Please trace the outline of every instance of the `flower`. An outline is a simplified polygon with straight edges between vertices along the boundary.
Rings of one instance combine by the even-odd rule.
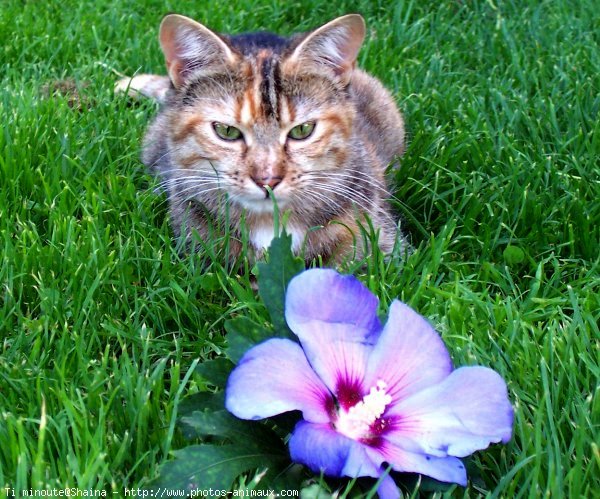
[[[406,305],[396,300],[391,304],[387,323],[383,327],[377,316],[378,299],[354,277],[341,275],[331,269],[312,269],[301,273],[290,281],[286,294],[285,316],[290,329],[298,336],[299,342],[278,338],[270,339],[250,349],[230,375],[226,390],[226,408],[241,419],[262,419],[292,410],[300,410],[303,416],[292,433],[289,444],[292,461],[304,464],[316,473],[337,476],[381,478],[378,491],[381,498],[398,497],[399,492],[392,478],[385,471],[389,465],[393,470],[424,474],[441,481],[467,485],[466,471],[459,458],[498,442],[506,442],[511,438],[513,414],[503,379],[493,370],[478,366],[452,369],[451,359],[440,337],[426,320]]]

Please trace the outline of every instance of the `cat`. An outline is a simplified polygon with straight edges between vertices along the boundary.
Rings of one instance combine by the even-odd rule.
[[[191,240],[195,231],[205,241],[215,226],[230,234],[229,251],[235,259],[243,249],[241,226],[246,226],[248,247],[252,259],[260,258],[274,236],[274,199],[284,216],[295,254],[302,254],[308,264],[315,259],[336,264],[347,258],[361,259],[369,247],[362,242],[361,229],[372,227],[377,235],[379,248],[388,255],[394,247],[406,247],[406,242],[387,204],[386,168],[404,152],[404,121],[389,92],[375,79],[356,67],[356,60],[366,32],[364,19],[356,13],[339,17],[311,32],[286,38],[263,32],[235,35],[217,34],[195,20],[172,13],[161,22],[159,40],[166,62],[168,77],[144,74],[118,81],[116,90],[153,97],[162,104],[158,115],[150,125],[143,141],[142,161],[159,175],[167,192],[171,224],[175,233]]]

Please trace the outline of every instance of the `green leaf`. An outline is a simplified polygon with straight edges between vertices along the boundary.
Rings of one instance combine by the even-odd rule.
[[[208,436],[225,438],[232,443],[244,442],[246,447],[260,451],[280,453],[283,457],[287,456],[287,451],[280,437],[264,423],[253,421],[246,421],[237,418],[224,409],[216,412],[202,411],[196,411],[181,418],[180,425],[185,437],[189,439]]]
[[[220,391],[215,393],[211,392],[199,392],[188,396],[181,400],[178,406],[178,413],[180,418],[191,414],[196,411],[218,411],[224,409],[224,391]]]
[[[197,365],[195,371],[198,374],[208,382],[220,388],[224,388],[228,378],[234,366],[234,365],[229,359],[222,357],[218,357],[218,358],[207,360]]]
[[[260,452],[241,444],[219,445],[208,445],[204,444],[190,446],[174,452],[175,459],[161,466],[159,477],[152,481],[145,489],[151,495],[157,494],[160,490],[171,489],[186,491],[189,495],[193,491],[210,489],[224,491],[230,490],[233,482],[240,474],[257,469],[281,468],[287,464],[288,458],[278,453],[272,453]]]
[[[292,237],[283,231],[280,235],[272,240],[268,253],[268,262],[258,262],[258,278],[259,294],[268,311],[277,336],[295,338],[286,324],[284,315],[285,293],[288,284],[292,277],[303,271],[305,267],[304,261],[294,255],[291,249]]]
[[[227,333],[227,337],[228,345],[226,349],[226,355],[231,361],[237,364],[243,355],[253,346],[269,338],[276,336],[273,331],[262,326],[256,323],[247,317],[241,316],[234,319],[227,321],[224,326]]]

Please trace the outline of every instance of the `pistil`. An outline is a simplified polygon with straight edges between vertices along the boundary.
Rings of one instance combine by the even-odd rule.
[[[391,403],[392,397],[386,393],[387,384],[381,379],[358,403],[346,410],[340,408],[337,415],[337,419],[334,423],[335,429],[339,432],[348,437],[356,440],[367,439],[371,437],[371,427],[383,414],[387,405]]]

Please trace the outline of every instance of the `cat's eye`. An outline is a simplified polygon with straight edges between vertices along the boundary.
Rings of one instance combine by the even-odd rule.
[[[238,128],[218,122],[213,122],[213,128],[218,137],[224,140],[228,141],[232,141],[239,140],[242,136],[242,132]]]
[[[308,138],[313,132],[315,128],[315,122],[309,121],[296,126],[292,128],[288,134],[288,137],[295,140],[302,140]]]

